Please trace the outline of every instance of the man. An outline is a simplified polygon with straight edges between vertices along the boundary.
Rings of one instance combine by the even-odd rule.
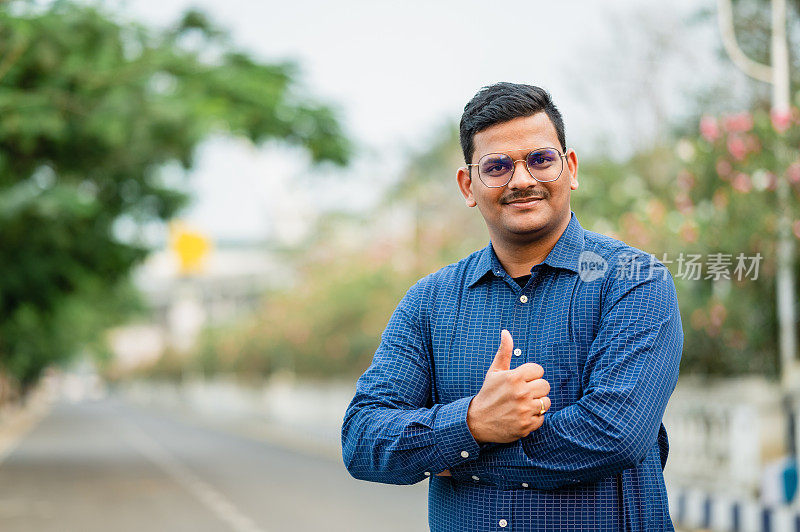
[[[411,287],[391,316],[371,365],[357,382],[356,392],[344,416],[342,439],[344,464],[355,479],[408,485],[429,478],[429,525],[435,531],[673,530],[662,473],[669,446],[661,417],[677,381],[683,335],[673,282],[668,270],[645,253],[609,237],[583,229],[569,206],[570,191],[577,189],[577,154],[566,146],[562,117],[546,92],[537,87],[502,82],[482,89],[465,107],[459,128],[466,165],[458,170],[457,181],[468,207],[478,207],[489,231],[490,245],[420,280]]]

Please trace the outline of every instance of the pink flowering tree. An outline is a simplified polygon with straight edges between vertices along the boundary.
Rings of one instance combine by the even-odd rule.
[[[676,151],[683,164],[676,176],[672,201],[673,224],[677,229],[678,243],[684,256],[699,254],[703,265],[701,277],[696,280],[684,265],[670,265],[679,288],[687,347],[692,351],[688,362],[713,373],[753,371],[777,375],[777,323],[775,299],[776,246],[779,209],[776,194],[777,180],[788,179],[791,195],[789,205],[795,238],[800,239],[800,113],[796,107],[781,116],[760,110],[716,116],[705,115],[700,119],[697,137],[679,140]]]

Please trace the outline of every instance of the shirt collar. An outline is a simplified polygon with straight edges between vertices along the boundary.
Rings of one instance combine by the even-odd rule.
[[[567,269],[579,273],[579,256],[584,248],[584,230],[578,221],[575,214],[572,210],[570,221],[552,249],[543,262],[551,267]],[[480,251],[477,261],[469,279],[468,287],[475,286],[488,272],[495,272],[498,276],[503,274],[504,269],[496,255],[491,243]]]

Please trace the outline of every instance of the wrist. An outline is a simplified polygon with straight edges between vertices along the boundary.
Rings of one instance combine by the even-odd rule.
[[[467,415],[467,426],[475,441],[479,444],[487,443],[488,440],[483,439],[482,431],[480,429],[479,422],[476,415],[476,410],[477,410],[474,406],[474,397],[468,408]]]

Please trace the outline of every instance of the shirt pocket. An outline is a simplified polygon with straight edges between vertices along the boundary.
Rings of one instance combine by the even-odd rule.
[[[578,401],[583,396],[582,379],[583,360],[585,360],[585,350],[581,344],[573,342],[561,342],[547,345],[540,352],[540,360],[534,361],[543,366],[544,372],[543,378],[550,383],[550,391],[548,395],[551,401],[551,406],[548,412],[554,412],[571,405]]]

